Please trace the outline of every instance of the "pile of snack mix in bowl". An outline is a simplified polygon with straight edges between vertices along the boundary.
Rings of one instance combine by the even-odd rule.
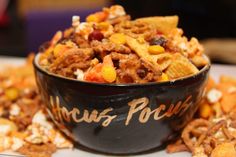
[[[150,17],[131,20],[131,16],[127,15],[123,7],[118,5],[114,5],[109,8],[105,8],[101,11],[88,15],[85,22],[80,22],[80,16],[73,16],[72,21],[72,26],[64,31],[58,31],[50,41],[43,44],[39,50],[40,55],[39,64],[42,68],[51,73],[70,78],[82,81],[102,83],[136,83],[159,82],[174,80],[198,73],[205,65],[210,64],[203,54],[203,49],[196,38],[187,39],[183,34],[183,30],[177,27],[178,23],[178,16]]]

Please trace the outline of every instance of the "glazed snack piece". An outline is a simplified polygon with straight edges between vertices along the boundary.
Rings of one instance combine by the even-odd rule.
[[[0,100],[0,152],[7,151],[11,151],[18,152],[24,155],[31,157],[49,157],[57,150],[61,148],[72,148],[73,144],[58,131],[52,122],[48,118],[48,114],[47,116],[45,106],[42,102],[37,89],[34,76],[32,64],[32,60],[33,56],[30,56],[26,64],[18,67],[7,67],[7,70],[0,70],[0,90],[1,88]]]
[[[171,144],[167,148],[167,152],[171,153],[181,151],[188,151],[192,152],[192,157],[223,157],[236,156],[236,148],[235,150],[236,142],[236,93],[236,78],[231,77],[227,76],[221,76],[218,85],[210,78],[208,83],[206,95],[200,104],[198,119],[192,120],[184,129],[178,143]]]
[[[140,18],[136,20],[138,21],[148,23],[149,25],[153,25],[156,29],[157,30],[162,33],[165,34],[167,34],[174,29],[176,29],[178,24],[178,16],[167,16],[165,17],[154,17]]]
[[[190,75],[198,73],[199,71],[188,59],[181,55],[177,53],[173,55],[173,59],[166,71],[166,74],[170,77],[168,78],[174,79],[179,78]]]
[[[197,74],[201,68],[210,63],[203,56],[203,49],[196,38],[193,38],[189,41],[183,34],[182,29],[177,28],[178,22],[178,16],[153,17],[141,18],[134,20],[130,20],[130,16],[126,14],[122,6],[114,5],[109,8],[105,8],[101,11],[87,16],[86,22],[80,22],[80,16],[73,16],[72,21],[72,26],[63,32],[59,31],[54,36],[51,41],[41,46],[39,52],[41,53],[39,61],[41,67],[50,72],[59,75],[84,81],[102,83],[138,83],[157,82],[173,80],[192,75]],[[103,70],[103,66],[107,66],[103,59],[111,55],[111,67],[107,70]],[[111,78],[107,78],[110,74]]]

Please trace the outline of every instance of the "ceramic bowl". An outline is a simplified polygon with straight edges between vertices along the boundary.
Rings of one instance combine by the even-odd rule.
[[[67,78],[53,74],[41,68],[38,63],[39,54],[35,57],[34,64],[37,83],[44,102],[47,106],[49,114],[57,126],[68,136],[81,145],[96,151],[103,152],[110,154],[130,154],[143,152],[161,146],[174,138],[191,119],[196,111],[199,103],[203,95],[208,76],[210,65],[206,65],[198,74],[172,81],[157,83],[135,84],[101,84],[88,82],[84,82],[73,79]]]

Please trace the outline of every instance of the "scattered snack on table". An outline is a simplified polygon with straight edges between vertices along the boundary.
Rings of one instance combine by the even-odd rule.
[[[191,75],[197,74],[201,68],[208,64],[208,60],[203,55],[203,49],[196,38],[187,39],[183,34],[183,29],[177,28],[178,22],[178,16],[153,17],[141,18],[134,20],[130,20],[130,16],[126,14],[124,8],[118,5],[114,5],[109,8],[105,8],[101,11],[87,16],[86,22],[80,22],[80,16],[72,16],[72,26],[64,31],[58,31],[50,41],[43,44],[38,51],[41,53],[39,60],[39,65],[44,69],[52,73],[82,81],[102,83],[140,83],[168,81],[177,79]],[[106,58],[109,58],[109,65],[107,67]]]
[[[26,64],[21,66],[15,67],[7,67],[6,70],[0,71],[0,152],[8,150],[15,151],[30,157],[50,157],[57,149],[64,148],[72,148],[73,144],[60,133],[56,128],[51,121],[49,121],[45,110],[45,106],[42,102],[37,89],[34,76],[32,64],[32,56],[30,56]]]
[[[236,156],[236,78],[231,77],[227,76],[221,76],[218,84],[216,83],[210,78],[206,89],[206,93],[204,98],[200,104],[199,113],[198,111],[197,119],[193,119],[184,129],[182,132],[181,138],[175,143],[171,144],[167,147],[167,152],[172,153],[182,151],[190,151],[193,157],[232,157]]]

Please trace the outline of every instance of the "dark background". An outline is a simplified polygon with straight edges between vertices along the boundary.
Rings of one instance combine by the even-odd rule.
[[[129,15],[130,14],[133,18],[148,16],[163,15],[178,15],[180,18],[179,27],[183,28],[186,36],[189,37],[194,36],[200,39],[217,38],[236,38],[236,0],[161,0],[125,0],[103,1],[98,6],[97,4],[92,7],[82,7],[82,9],[78,0],[78,6],[75,6],[71,9],[56,9],[56,6],[49,9],[29,9],[22,15],[19,14],[19,1],[24,2],[22,1],[10,0],[7,9],[4,14],[4,18],[0,16],[0,55],[22,56],[26,56],[29,52],[34,51],[36,52],[39,45],[43,42],[50,39],[55,32],[60,29],[63,29],[70,26],[71,22],[71,16],[76,15],[81,15],[82,19],[89,13],[99,10],[104,6],[113,4],[119,4],[123,5]],[[66,3],[70,3],[70,0],[67,0]],[[60,2],[55,0],[54,2]]]
[[[234,0],[118,0],[114,2],[121,4],[126,8],[127,12],[131,14],[135,18],[144,16],[167,15],[171,15],[175,14],[180,17],[180,21],[179,26],[184,29],[185,35],[189,36],[196,36],[201,39],[205,38],[214,37],[236,37],[236,1]]]

